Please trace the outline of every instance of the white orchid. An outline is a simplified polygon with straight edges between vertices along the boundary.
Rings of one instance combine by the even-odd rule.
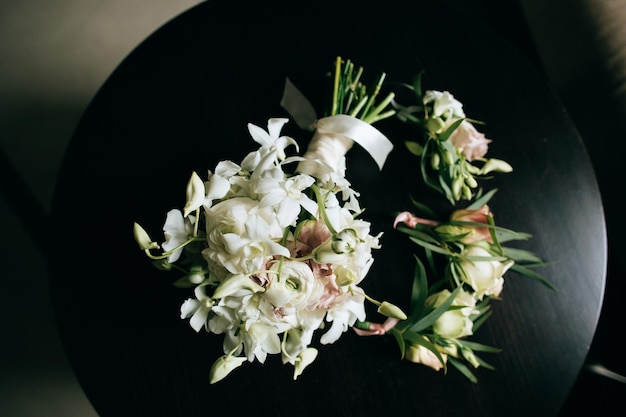
[[[172,209],[167,214],[166,220],[163,227],[165,242],[161,244],[161,246],[165,252],[173,251],[167,258],[168,262],[173,263],[178,260],[183,251],[182,245],[189,240],[193,233],[193,223],[196,221],[194,216],[183,217],[183,213],[177,209]]]
[[[242,168],[250,172],[255,171],[261,163],[261,161],[269,156],[272,160],[281,161],[286,158],[285,149],[288,145],[293,145],[298,148],[297,142],[293,138],[286,136],[280,136],[281,130],[284,124],[288,122],[288,118],[270,118],[267,125],[268,130],[266,131],[256,125],[249,123],[248,126],[249,133],[254,140],[261,145],[259,149],[248,154],[242,162]]]

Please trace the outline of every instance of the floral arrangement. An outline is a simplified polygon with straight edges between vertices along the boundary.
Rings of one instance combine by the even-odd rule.
[[[283,363],[294,365],[294,380],[317,358],[318,350],[312,346],[316,333],[321,331],[320,344],[333,344],[351,327],[359,336],[391,334],[398,343],[402,358],[440,370],[451,363],[471,380],[476,380],[469,367],[491,367],[475,353],[499,350],[466,340],[491,315],[490,301],[500,296],[506,271],[512,270],[550,284],[532,270],[543,262],[530,252],[505,246],[507,242],[531,238],[527,235],[496,226],[488,202],[496,190],[484,194],[477,183],[493,172],[511,172],[512,168],[502,160],[485,158],[489,142],[463,113],[462,105],[448,92],[428,91],[422,95],[420,74],[410,88],[418,103],[403,107],[392,92],[381,98],[384,73],[368,88],[362,81],[363,69],[338,56],[334,64],[332,98],[326,116],[319,119],[311,105],[287,79],[282,104],[299,126],[314,131],[306,152],[300,156],[298,141],[280,133],[288,118],[269,118],[266,130],[250,123],[248,133],[259,146],[237,163],[230,160],[220,161],[204,178],[193,172],[187,185],[185,207],[168,211],[163,228],[164,242],[156,243],[142,226],[135,222],[133,234],[139,246],[158,268],[180,272],[176,286],[193,290],[193,296],[181,303],[181,315],[195,331],[223,335],[223,355],[215,360],[210,372],[211,384],[219,381],[247,361],[265,362],[268,354],[280,354]],[[415,139],[405,142],[408,150],[421,159],[420,170],[425,183],[443,194],[453,206],[461,200],[471,201],[465,208],[456,208],[445,221],[425,205],[413,200],[413,211],[401,211],[395,216],[394,227],[419,246],[408,316],[395,304],[370,297],[359,285],[366,277],[374,260],[373,251],[381,249],[380,236],[371,233],[371,224],[362,218],[359,196],[345,176],[345,155],[355,142],[368,151],[381,169],[393,145],[373,124],[392,117],[417,128]],[[365,300],[377,306],[377,312],[388,318],[382,324],[366,320]]]
[[[134,236],[140,247],[163,268],[180,270],[184,274],[177,285],[193,288],[194,296],[181,305],[181,317],[188,319],[193,329],[224,335],[223,347],[225,354],[214,362],[211,371],[211,383],[217,382],[246,361],[264,362],[268,354],[280,354],[283,362],[294,365],[294,380],[317,357],[317,349],[310,346],[315,332],[330,324],[319,339],[322,344],[332,344],[356,322],[365,320],[365,300],[375,303],[380,313],[396,319],[405,319],[406,315],[391,303],[378,301],[368,296],[358,285],[365,278],[373,261],[372,250],[380,248],[379,236],[370,234],[370,223],[357,217],[361,214],[357,193],[345,177],[345,154],[352,145],[350,131],[357,130],[377,143],[373,155],[384,160],[392,145],[370,124],[396,113],[389,108],[393,95],[379,101],[378,93],[384,74],[370,90],[359,81],[360,74],[349,61],[345,66],[339,58],[336,64],[336,76],[330,116],[317,120],[315,134],[305,154],[287,156],[287,148],[300,149],[295,140],[280,133],[288,118],[270,118],[266,130],[252,124],[247,125],[250,135],[260,148],[245,156],[241,162],[222,161],[203,179],[193,172],[187,186],[185,208],[169,210],[163,229],[165,241],[158,245],[139,224],[134,223]]]
[[[420,253],[415,255],[416,265],[411,296],[410,314],[406,321],[391,319],[382,324],[368,324],[360,334],[392,334],[397,342],[403,358],[438,370],[447,368],[448,361],[474,383],[478,380],[470,369],[479,367],[494,369],[477,354],[499,352],[498,348],[467,340],[492,314],[490,302],[499,299],[503,290],[505,273],[510,270],[536,280],[552,290],[556,289],[534,269],[546,265],[540,258],[530,251],[507,246],[509,242],[531,239],[531,235],[497,226],[488,203],[497,189],[484,193],[478,181],[490,178],[487,174],[494,172],[510,173],[513,168],[503,160],[485,157],[490,141],[473,126],[476,121],[466,117],[461,103],[448,91],[428,90],[422,94],[422,74],[418,73],[412,85],[406,85],[414,94],[415,103],[407,107],[395,102],[398,119],[417,128],[413,139],[405,141],[406,149],[420,158],[420,171],[425,184],[437,191],[451,203],[449,216],[445,219],[424,204],[412,198],[413,211],[400,211],[394,219],[394,228],[405,235],[420,248]],[[458,208],[460,200],[470,200],[466,207]]]

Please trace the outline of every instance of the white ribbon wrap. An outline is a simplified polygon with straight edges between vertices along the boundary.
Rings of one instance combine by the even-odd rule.
[[[281,101],[281,106],[287,110],[300,128],[316,131],[304,156],[322,160],[332,167],[340,170],[342,158],[355,141],[370,154],[377,164],[381,171],[388,155],[393,148],[393,144],[377,129],[365,122],[352,116],[342,114],[323,118],[318,120],[315,110],[309,101],[287,78],[285,84],[284,92]]]

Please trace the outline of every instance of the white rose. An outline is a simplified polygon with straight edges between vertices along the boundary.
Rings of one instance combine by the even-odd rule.
[[[480,300],[486,295],[490,295],[499,296],[503,288],[504,279],[503,275],[514,263],[513,259],[503,262],[495,260],[471,260],[475,257],[482,258],[489,258],[494,256],[481,246],[471,245],[463,252],[463,258],[460,264],[464,272],[462,276],[463,281],[470,285],[475,292],[475,296]]]
[[[456,296],[451,306],[462,306],[467,308],[454,309],[445,312],[433,323],[433,330],[440,336],[445,338],[456,339],[474,334],[472,333],[473,322],[469,316],[474,312],[475,300],[471,294],[461,290]],[[435,308],[441,305],[452,293],[448,290],[444,290],[430,296],[426,301],[427,305],[430,305]]]

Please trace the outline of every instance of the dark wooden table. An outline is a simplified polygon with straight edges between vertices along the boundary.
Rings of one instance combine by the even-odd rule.
[[[217,415],[380,416],[555,416],[579,373],[595,330],[603,298],[607,252],[603,210],[594,174],[584,147],[565,110],[541,76],[512,47],[482,25],[462,19],[454,11],[431,2],[386,2],[371,6],[342,0],[307,3],[256,0],[235,2],[213,1],[202,3],[163,26],[140,45],[115,70],[88,107],[68,147],[58,180],[52,212],[50,279],[59,328],[72,365],[90,401],[101,416],[213,416]],[[292,369],[271,356],[265,365],[247,364],[219,384],[209,385],[209,368],[221,350],[221,337],[205,333],[196,334],[178,312],[188,292],[172,287],[173,275],[153,269],[132,238],[132,223],[137,220],[158,236],[167,209],[184,206],[184,187],[191,171],[205,172],[222,159],[240,160],[254,145],[245,129],[248,121],[264,127],[268,118],[287,116],[279,104],[284,80],[288,76],[321,109],[323,77],[337,55],[352,59],[373,76],[385,70],[388,80],[410,80],[417,71],[424,70],[426,88],[452,91],[470,116],[488,122],[482,129],[493,141],[489,155],[509,161],[516,170],[489,181],[499,189],[491,204],[499,225],[535,235],[525,246],[553,263],[540,272],[560,290],[555,293],[524,277],[509,273],[501,302],[494,304],[494,314],[475,339],[504,349],[488,358],[497,370],[478,369],[479,384],[472,384],[453,369],[446,375],[399,359],[396,343],[390,338],[361,338],[349,331],[334,345],[322,346],[317,360],[296,382],[291,379]],[[390,136],[396,145],[382,174],[357,147],[348,153],[348,177],[362,194],[362,203],[374,228],[384,231],[383,246],[366,281],[367,291],[406,306],[413,267],[411,245],[388,228],[391,211],[407,208],[405,182],[416,173],[415,160],[402,150],[403,137]],[[285,131],[304,144],[308,136],[291,121]]]

